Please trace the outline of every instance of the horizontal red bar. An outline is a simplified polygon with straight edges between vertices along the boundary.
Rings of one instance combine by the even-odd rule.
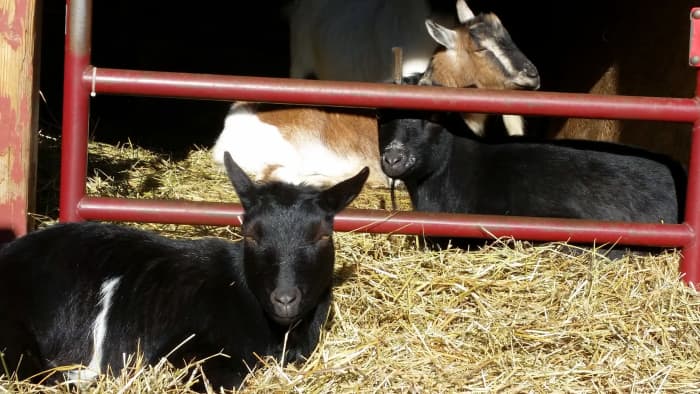
[[[243,100],[320,105],[359,107],[390,107],[414,109],[460,111],[594,118],[655,120],[659,121],[694,122],[700,118],[700,104],[695,99],[627,96],[593,95],[594,94],[447,88],[424,86],[414,86],[359,82],[346,82],[257,77],[161,72],[98,68],[94,75],[91,67],[83,74],[83,83],[98,93],[119,94],[222,100]]]
[[[335,229],[339,231],[350,231],[458,237],[487,238],[507,236],[537,241],[566,241],[588,243],[617,243],[631,245],[678,247],[688,245],[694,239],[690,228],[684,224],[645,224],[567,219],[515,217],[401,211],[392,213],[379,210],[346,209],[336,216]],[[84,197],[79,204],[78,211],[82,218],[88,220],[129,221],[184,224],[222,225],[239,226],[243,210],[239,204],[162,200],[147,200],[93,197]]]

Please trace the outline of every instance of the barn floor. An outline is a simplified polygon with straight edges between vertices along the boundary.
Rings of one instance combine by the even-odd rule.
[[[304,365],[282,365],[269,358],[250,375],[242,392],[594,392],[697,392],[700,388],[700,299],[695,291],[681,284],[678,278],[678,254],[672,251],[653,257],[627,257],[612,262],[603,256],[605,248],[572,256],[553,245],[536,246],[506,239],[494,240],[484,249],[467,252],[456,249],[429,252],[418,247],[415,237],[340,233],[336,235],[337,252],[336,285],[332,314],[323,331],[320,345]],[[210,162],[206,149],[193,148],[182,160],[130,144],[113,145],[93,142],[90,146],[89,194],[146,198],[178,198],[215,201],[237,200],[224,174]],[[196,365],[189,370],[173,370],[164,365],[149,368],[139,364],[137,356],[120,377],[104,379],[83,392],[188,392],[190,380],[198,378]],[[174,225],[130,224],[176,237],[218,236],[238,240],[236,228]],[[388,190],[365,190],[353,206],[378,209],[387,205]],[[50,168],[58,157],[56,140],[45,138],[42,143],[43,168]],[[48,390],[21,382],[0,380],[0,388],[20,392]],[[43,185],[56,184],[48,172],[43,172]],[[402,209],[409,207],[405,194],[400,193],[399,204]],[[55,200],[55,191],[47,188],[45,202]],[[49,225],[54,219],[49,215],[37,218]],[[70,392],[67,387],[54,387],[49,392]]]

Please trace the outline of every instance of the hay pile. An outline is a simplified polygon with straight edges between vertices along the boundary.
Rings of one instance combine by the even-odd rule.
[[[700,299],[695,291],[678,282],[678,253],[671,251],[656,257],[627,257],[613,262],[598,253],[564,254],[556,245],[534,246],[524,242],[501,239],[478,251],[465,252],[461,250],[422,251],[414,237],[337,233],[337,281],[331,318],[322,333],[321,343],[305,365],[282,365],[269,358],[248,378],[244,392],[591,392],[700,392]],[[235,196],[224,174],[213,167],[205,151],[194,149],[184,161],[174,162],[161,155],[127,146],[119,147],[93,144],[89,190],[92,194],[149,198],[184,198],[196,200],[235,201]],[[174,371],[161,364],[153,368],[137,365],[123,376],[102,380],[88,392],[188,392],[187,380],[197,378],[196,366],[188,371]],[[215,235],[237,240],[236,229],[140,224],[176,237]],[[378,208],[389,204],[386,190],[367,191],[353,204],[358,207]],[[32,391],[28,384],[4,380],[0,391]],[[409,205],[404,193],[399,202],[404,209]],[[64,392],[66,388],[56,388],[48,392]]]

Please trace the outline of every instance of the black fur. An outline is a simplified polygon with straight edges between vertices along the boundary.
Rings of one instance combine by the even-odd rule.
[[[315,347],[329,308],[334,260],[332,233],[333,217],[359,193],[368,175],[366,167],[356,176],[324,191],[278,183],[254,185],[227,154],[227,170],[246,212],[242,230],[244,241],[234,243],[220,239],[174,240],[145,231],[115,225],[92,223],[60,224],[26,235],[0,250],[0,346],[10,369],[18,365],[20,354],[24,358],[17,371],[22,379],[55,366],[73,364],[89,365],[93,351],[91,326],[100,310],[100,287],[108,279],[119,278],[108,314],[101,372],[109,366],[116,374],[122,366],[122,355],[135,353],[138,345],[148,363],[156,363],[194,333],[193,337],[168,358],[176,365],[222,352],[231,357],[215,357],[203,364],[205,373],[214,386],[230,388],[239,384],[256,361],[254,354],[281,357],[284,334],[291,327],[285,358],[289,362],[305,359]]]
[[[507,141],[487,142],[475,137],[456,114],[416,111],[381,110],[379,114],[379,148],[382,155],[382,168],[388,176],[402,180],[406,184],[414,209],[422,211],[571,218],[658,223],[679,223],[682,219],[686,180],[685,170],[679,164],[665,157],[638,149],[613,144],[587,141],[554,141],[538,142],[515,138]]]

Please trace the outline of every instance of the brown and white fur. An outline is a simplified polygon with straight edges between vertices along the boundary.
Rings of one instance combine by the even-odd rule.
[[[494,14],[486,14],[480,23],[490,24],[489,34],[495,33],[491,40],[465,37],[461,42],[440,41],[431,33],[433,40],[426,36],[420,27],[432,13],[426,0],[310,0],[296,0],[290,8],[290,52],[291,60],[290,77],[295,78],[306,78],[311,77],[326,80],[368,81],[372,82],[385,81],[391,79],[391,47],[401,47],[404,54],[403,77],[423,72],[428,65],[436,63],[430,58],[436,50],[436,42],[445,46],[449,50],[438,52],[438,56],[451,56],[455,54],[448,45],[460,45],[480,41],[499,62],[511,72],[522,63],[509,63],[510,51],[520,52]],[[531,63],[527,67],[519,69],[523,74],[521,81],[510,86],[482,86],[488,77],[477,79],[475,85],[463,85],[464,78],[440,78],[441,72],[437,73],[435,81],[446,87],[472,87],[504,89],[536,89],[540,86],[537,70]],[[503,115],[504,124],[508,135],[525,135],[523,118],[518,115]],[[458,23],[466,25],[476,17],[464,0],[456,0]],[[487,114],[472,114],[464,117],[469,126],[478,134],[482,134]],[[487,57],[483,47],[464,48],[467,52],[476,51],[473,62],[478,63],[480,57]],[[467,57],[461,56],[448,61],[460,68]],[[504,42],[511,46],[506,54],[501,53],[499,48]],[[483,69],[476,63],[472,68],[480,73]],[[476,29],[462,27],[467,35]]]
[[[487,89],[520,89],[537,90],[541,84],[537,68],[517,47],[497,16],[491,13],[475,16],[463,0],[458,0],[456,8],[461,25],[455,30],[447,29],[430,20],[426,20],[426,27],[431,37],[442,46],[435,53],[419,84],[424,85],[436,85],[461,88],[472,87]],[[503,115],[504,124],[509,135],[524,135],[524,125],[522,117],[518,115]],[[478,135],[483,135],[487,114],[464,114],[465,123]],[[505,73],[509,78],[502,78]]]
[[[279,180],[294,184],[305,183],[320,186],[337,183],[365,166],[370,167],[370,176],[366,184],[372,187],[384,187],[389,185],[389,180],[381,170],[374,110],[291,106],[243,102],[233,104],[225,120],[224,127],[212,151],[213,158],[219,164],[223,163],[223,152],[230,151],[242,168],[256,180]],[[505,29],[495,15],[489,14],[475,16],[462,0],[463,7],[457,6],[461,27],[450,29],[430,20],[425,21],[430,37],[445,47],[436,51],[419,83],[425,85],[498,89],[535,89],[540,85],[537,70],[515,45]],[[485,115],[467,114],[465,120],[475,133],[483,132]]]
[[[280,180],[294,184],[306,184],[323,186],[335,183],[334,179],[347,178],[343,175],[355,173],[357,168],[370,167],[370,173],[367,184],[373,187],[388,185],[389,179],[381,171],[377,146],[377,127],[374,110],[290,106],[262,103],[238,102],[233,104],[225,121],[224,128],[212,151],[213,158],[220,165],[223,161],[223,153],[228,150],[235,156],[238,164],[257,181]]]

